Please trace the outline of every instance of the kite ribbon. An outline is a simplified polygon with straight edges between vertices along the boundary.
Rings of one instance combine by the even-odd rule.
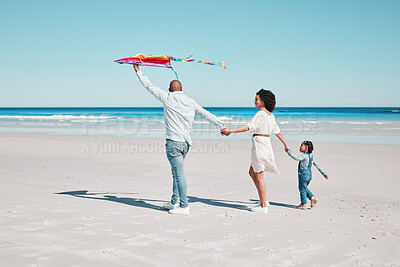
[[[226,69],[226,61],[218,62],[208,62],[194,59],[193,60],[192,55],[185,59],[181,59],[170,56],[168,56],[170,60],[178,62],[186,62],[199,63],[208,64],[206,65],[220,66]]]
[[[173,69],[172,64],[170,67],[171,69],[175,74],[177,80],[179,80],[177,72]]]

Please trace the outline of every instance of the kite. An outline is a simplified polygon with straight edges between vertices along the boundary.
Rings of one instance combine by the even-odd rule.
[[[119,59],[114,61],[114,62],[122,64],[134,64],[139,65],[171,68],[174,72],[178,80],[178,75],[174,70],[171,65],[171,60],[177,62],[184,62],[201,63],[216,66],[220,66],[226,69],[226,64],[225,66],[226,61],[218,62],[207,62],[199,60],[193,59],[192,56],[184,59],[181,59],[170,56],[164,55],[154,55],[140,54],[136,54],[136,55],[126,58]]]

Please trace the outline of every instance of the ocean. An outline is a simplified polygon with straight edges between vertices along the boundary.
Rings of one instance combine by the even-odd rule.
[[[125,107],[89,108],[0,108],[0,132],[37,132],[53,134],[90,135],[107,135],[128,136],[142,138],[159,138],[165,136],[163,113],[162,107],[135,107],[129,108]],[[400,144],[400,107],[277,107],[274,114],[283,134],[286,139],[299,141],[307,139],[326,142],[340,142],[386,144]],[[244,125],[254,116],[258,109],[251,107],[205,107],[211,112],[222,119],[226,124],[228,128],[236,128]],[[209,139],[220,138],[218,128],[197,117],[193,126],[193,139]],[[250,138],[250,132],[230,136],[229,138],[240,139]]]

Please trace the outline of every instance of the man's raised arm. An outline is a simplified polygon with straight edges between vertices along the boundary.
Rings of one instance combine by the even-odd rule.
[[[221,129],[219,130],[225,129],[226,127],[226,125],[219,119],[213,114],[206,110],[202,107],[199,104],[195,103],[195,113],[201,117],[202,118],[215,125]]]
[[[162,90],[158,87],[152,84],[147,77],[143,74],[138,65],[133,65],[134,70],[135,70],[138,77],[143,86],[160,101],[164,103],[166,100],[168,96],[168,94],[167,92]]]

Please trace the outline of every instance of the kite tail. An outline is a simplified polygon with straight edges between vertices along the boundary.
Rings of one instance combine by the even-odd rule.
[[[226,61],[218,62],[209,62],[198,60],[193,59],[192,56],[192,55],[184,59],[177,58],[170,56],[168,56],[170,60],[178,62],[188,62],[201,63],[209,65],[220,66],[226,69]]]
[[[218,65],[224,68],[224,69],[228,69],[226,67],[226,61],[221,61],[223,62],[218,62]]]
[[[177,72],[173,69],[172,64],[170,67],[171,69],[175,74],[177,80],[179,80]]]

